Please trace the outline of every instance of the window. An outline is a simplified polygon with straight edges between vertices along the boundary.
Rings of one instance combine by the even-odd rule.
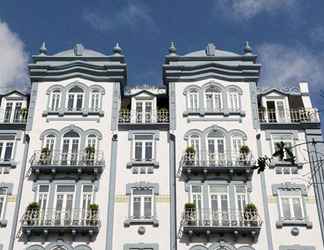
[[[293,141],[291,137],[291,135],[274,135],[272,136],[273,142],[273,152],[276,152],[278,149],[278,145],[276,144],[283,142],[287,148],[291,148],[292,153],[294,153],[293,145]],[[289,158],[285,150],[284,153],[284,160],[288,158]],[[296,155],[295,153],[294,155]]]
[[[4,161],[7,162],[12,160],[13,158],[12,154],[13,150],[14,143],[12,142],[8,142],[0,141],[0,161]]]
[[[1,187],[0,190],[0,220],[3,219],[4,215],[5,205],[6,205],[7,193],[7,188],[5,187]]]
[[[153,145],[153,135],[135,135],[134,146],[134,157],[135,161],[152,161],[153,159],[154,148]]]
[[[15,105],[14,115],[13,120],[14,123],[16,123],[20,121],[21,121],[21,112],[22,104],[21,102],[17,102]]]
[[[50,111],[54,111],[55,112],[59,111],[60,105],[61,95],[61,91],[59,90],[55,90],[51,93],[50,100]]]
[[[78,86],[75,86],[69,90],[68,95],[67,110],[70,111],[82,111],[84,99],[84,93],[83,89]]]
[[[153,216],[153,204],[154,200],[153,189],[142,189],[134,188],[133,190],[132,188],[131,201],[131,217],[134,219],[151,219]]]
[[[60,225],[69,224],[71,223],[74,205],[74,198],[75,186],[73,185],[57,185],[56,187],[55,202],[55,224]]]
[[[195,151],[195,155],[194,153],[195,160],[199,160],[201,156],[200,155],[200,136],[198,135],[190,135],[188,139],[188,146],[187,144],[188,148],[190,146],[194,148]]]
[[[40,209],[40,220],[42,220],[47,217],[46,216],[48,211],[47,211],[49,195],[49,185],[39,185],[38,188],[37,199]]]
[[[6,105],[4,117],[4,122],[7,123],[11,121],[11,116],[13,107],[13,103],[11,102],[7,102]]]
[[[225,139],[223,134],[217,131],[211,131],[207,136],[207,140],[208,156],[209,164],[224,164],[226,159],[225,150]]]
[[[272,101],[267,101],[266,103],[268,119],[269,122],[284,122],[287,120],[286,115],[286,110],[285,105],[283,100],[274,100]]]
[[[97,147],[97,136],[95,134],[91,134],[87,136],[87,146],[90,146],[96,149]]]
[[[285,220],[304,220],[303,202],[301,192],[299,191],[293,191],[279,190],[278,193],[280,210],[280,214],[284,221]]]
[[[247,198],[248,198],[247,194],[247,190],[245,185],[236,185],[235,188],[235,197],[237,212],[237,219],[239,219],[243,216],[245,207],[247,204],[248,203]]]
[[[98,112],[100,109],[101,103],[100,103],[101,101],[100,96],[101,98],[101,94],[98,90],[94,90],[91,92],[90,101],[90,111],[94,112]]]
[[[232,139],[232,156],[233,162],[236,162],[241,160],[241,155],[240,150],[243,145],[244,145],[243,138],[240,136],[233,136]]]
[[[229,92],[228,96],[229,98],[229,105],[230,111],[235,112],[239,111],[241,110],[240,103],[240,95],[238,91],[234,89],[231,89]]]
[[[219,112],[221,111],[223,107],[222,100],[222,93],[215,87],[209,87],[205,92],[205,105],[207,112]]]
[[[199,93],[197,89],[190,89],[187,95],[187,101],[188,107],[187,107],[189,111],[198,111],[199,101]]]
[[[210,185],[209,188],[209,207],[210,205],[209,217],[213,222],[218,224],[219,221],[228,221],[229,219],[229,203],[228,186],[226,185]]]
[[[153,121],[152,116],[153,102],[151,101],[136,101],[136,123],[152,123]]]
[[[80,138],[79,134],[74,131],[70,131],[63,135],[62,155],[62,162],[63,164],[72,165],[76,165],[78,161],[79,157]]]
[[[91,185],[83,185],[82,188],[82,195],[81,199],[82,203],[81,214],[81,218],[79,219],[83,220],[89,217],[90,205],[93,204],[94,193],[93,192],[93,186]]]

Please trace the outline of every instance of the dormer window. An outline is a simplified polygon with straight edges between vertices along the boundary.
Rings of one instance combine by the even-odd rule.
[[[220,90],[217,88],[213,86],[211,86],[205,90],[205,103],[206,111],[209,112],[218,112],[222,110],[223,106],[222,94]]]
[[[136,101],[136,123],[152,123],[152,117],[153,105],[153,101],[149,100],[144,100],[146,101]]]
[[[266,102],[267,108],[267,113],[269,122],[282,122],[286,120],[286,114],[285,110],[284,101],[282,100],[272,100]]]
[[[67,107],[68,111],[82,111],[84,99],[84,93],[83,89],[78,86],[74,86],[76,87],[71,88],[68,93],[68,98]]]

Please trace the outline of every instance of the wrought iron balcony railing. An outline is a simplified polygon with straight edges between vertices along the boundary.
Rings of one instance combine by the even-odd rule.
[[[35,151],[30,160],[31,164],[30,173],[37,177],[41,174],[50,175],[52,176],[56,174],[65,173],[72,173],[76,174],[75,176],[79,178],[82,174],[92,175],[96,178],[102,173],[105,163],[103,152],[99,151],[100,152],[91,153],[83,151],[72,153],[68,153],[60,151]]]
[[[98,232],[101,224],[100,222],[98,210],[84,209],[48,209],[42,210],[27,210],[24,214],[21,220],[22,228],[22,233],[29,237],[34,233],[38,235],[43,233],[45,237],[50,233],[58,233],[58,231],[61,233],[71,233],[73,237],[77,234],[81,234],[83,235],[87,233],[89,237]]]
[[[160,124],[165,123],[169,123],[169,112],[166,110],[161,110],[153,112],[141,112],[125,110],[121,110],[119,113],[119,123],[124,124],[150,124],[154,124],[158,123]]]
[[[222,211],[214,209],[202,209],[200,210],[186,210],[182,216],[179,234],[180,238],[184,235],[191,237],[195,234],[204,234],[208,237],[214,233],[231,233],[236,237],[240,234],[250,234],[253,238],[257,236],[260,230],[262,225],[262,221],[257,211],[244,211],[236,210]]]
[[[240,173],[240,175],[249,178],[253,174],[252,168],[255,164],[255,161],[251,153],[247,154],[242,154],[235,152],[225,152],[223,153],[184,153],[183,157],[182,157],[178,171],[178,176],[185,175],[188,179],[192,174],[196,177],[200,174],[207,178],[207,174],[210,178],[215,173],[219,174],[220,173],[228,174],[232,175],[236,173]]]
[[[258,115],[259,113],[259,121],[262,123],[317,123],[320,121],[318,109],[298,109],[282,110],[278,110],[262,109],[264,110],[259,110]]]

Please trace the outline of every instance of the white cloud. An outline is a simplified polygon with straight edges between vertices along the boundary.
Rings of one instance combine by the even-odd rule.
[[[24,43],[20,39],[17,34],[13,33],[8,26],[7,23],[0,21],[0,88],[0,92],[3,92],[11,88],[25,89],[29,81],[27,69],[28,57],[24,50]]]
[[[137,2],[127,2],[127,4],[117,11],[113,12],[111,11],[101,15],[99,11],[85,11],[83,15],[83,19],[91,25],[95,29],[101,31],[109,31],[121,28],[128,27],[132,30],[143,29],[154,33],[158,32],[158,28],[152,16],[149,8],[145,5],[141,3]]]
[[[311,89],[316,91],[323,87],[324,75],[324,66],[322,62],[324,58],[324,54],[314,53],[302,46],[288,47],[276,44],[264,44],[257,48],[257,53],[259,57],[259,62],[263,65],[262,70],[260,84],[265,86],[284,87],[284,86],[291,87],[296,87],[299,81],[308,81],[312,87]]]
[[[216,6],[220,8],[227,13],[230,12],[234,15],[229,16],[232,18],[240,18],[249,19],[259,14],[264,13],[272,13],[278,10],[290,10],[296,6],[298,0],[215,0]]]

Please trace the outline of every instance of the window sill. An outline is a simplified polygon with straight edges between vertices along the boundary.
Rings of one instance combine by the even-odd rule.
[[[104,112],[103,110],[95,111],[84,110],[82,111],[44,111],[43,114],[44,117],[54,115],[58,116],[71,115],[76,115],[89,116],[91,115],[104,116]]]
[[[217,111],[210,111],[202,110],[200,111],[185,111],[183,114],[184,117],[191,116],[201,116],[203,117],[207,115],[218,115],[225,116],[238,115],[242,117],[244,117],[246,115],[244,111],[231,111],[227,110]]]
[[[4,220],[0,220],[0,227],[6,227],[8,222],[7,220],[3,219]]]
[[[151,161],[132,161],[127,163],[127,168],[129,168],[141,166],[151,166],[155,168],[159,168],[159,163],[157,161],[153,160]]]
[[[273,168],[272,169],[276,167],[297,167],[297,169],[302,169],[303,165],[301,163],[297,163],[293,164],[292,163],[288,161],[283,161],[275,160],[270,163],[269,168]]]
[[[17,162],[12,160],[8,161],[1,161],[0,159],[0,166],[7,166],[12,168],[16,168]]]
[[[125,227],[129,227],[131,225],[148,225],[150,224],[154,226],[154,227],[158,227],[159,225],[159,221],[154,217],[147,219],[140,219],[128,218],[128,219],[124,221],[124,225]]]
[[[311,222],[306,218],[298,220],[294,219],[287,219],[281,218],[280,220],[276,222],[276,226],[277,228],[281,228],[285,226],[302,226],[308,228],[306,229],[311,229],[313,227],[312,222]]]

